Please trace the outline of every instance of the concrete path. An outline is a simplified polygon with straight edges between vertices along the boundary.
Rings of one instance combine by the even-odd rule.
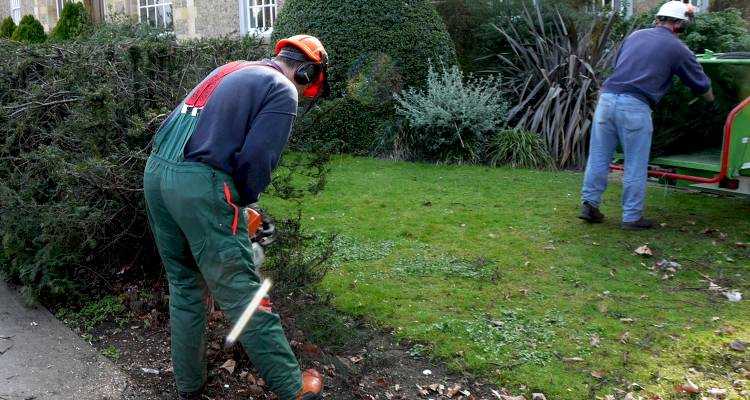
[[[128,385],[127,377],[110,361],[97,353],[95,349],[79,337],[42,307],[30,308],[25,306],[19,294],[10,289],[4,282],[0,281],[0,400],[19,400],[76,399],[80,400],[121,399]]]

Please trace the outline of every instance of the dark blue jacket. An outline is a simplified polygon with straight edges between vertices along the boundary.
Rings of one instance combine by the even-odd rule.
[[[687,86],[697,95],[705,94],[711,86],[711,82],[702,69],[691,50],[676,36],[668,29],[663,26],[635,31],[626,38],[617,55],[613,74],[606,80],[601,90],[606,93],[628,94],[640,99],[652,107],[656,105],[671,87],[673,75],[677,75],[682,81]]]
[[[271,174],[278,164],[281,154],[287,143],[296,117],[298,102],[298,94],[294,85],[280,71],[279,67],[270,60],[262,60],[275,68],[263,66],[246,68],[228,75],[218,85],[205,106],[199,113],[195,130],[185,147],[185,160],[209,164],[229,174],[233,179],[240,196],[240,204],[244,205],[255,202],[271,181]],[[172,114],[180,112],[184,100]]]

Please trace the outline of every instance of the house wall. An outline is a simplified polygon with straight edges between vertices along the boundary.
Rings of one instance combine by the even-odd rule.
[[[10,16],[10,0],[0,0],[0,22],[9,16]]]
[[[633,11],[635,15],[646,12],[648,12],[652,9],[662,4],[665,0],[638,0],[633,2]]]
[[[128,16],[138,22],[138,0],[103,0],[104,11],[105,19],[110,19],[117,16]]]

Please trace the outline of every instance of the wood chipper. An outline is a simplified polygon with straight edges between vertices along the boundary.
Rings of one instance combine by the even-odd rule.
[[[735,71],[741,71],[736,79],[744,86],[737,94],[739,103],[734,103],[730,111],[721,114],[725,116],[723,132],[707,132],[717,139],[716,143],[709,144],[704,148],[688,152],[654,156],[653,151],[649,164],[649,176],[657,179],[662,183],[720,192],[750,195],[750,87],[750,53],[707,53],[698,56],[698,62],[702,64],[708,75],[713,79],[712,72],[733,68],[732,73],[736,75]],[[616,154],[610,169],[622,170],[622,154]],[[691,141],[689,137],[680,140]],[[722,137],[720,146],[717,140]]]

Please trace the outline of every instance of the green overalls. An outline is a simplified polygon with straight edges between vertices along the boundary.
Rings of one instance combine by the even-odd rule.
[[[194,392],[200,390],[206,382],[206,298],[209,291],[230,321],[235,324],[260,285],[260,279],[254,270],[251,247],[244,212],[233,202],[240,198],[232,178],[227,174],[207,164],[185,161],[184,148],[195,128],[201,111],[195,104],[202,107],[210,96],[211,88],[201,96],[202,84],[186,102],[181,113],[176,114],[156,135],[152,153],[147,162],[144,175],[144,189],[149,222],[169,280],[172,361],[177,388],[182,392]],[[279,316],[270,310],[270,301],[256,311],[246,329],[239,339],[253,364],[270,387],[282,400],[294,399],[302,387],[300,369],[283,331]],[[213,82],[214,88],[223,77],[234,71],[251,65],[244,64],[233,67]],[[211,84],[211,78],[203,83]]]

